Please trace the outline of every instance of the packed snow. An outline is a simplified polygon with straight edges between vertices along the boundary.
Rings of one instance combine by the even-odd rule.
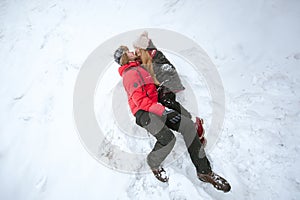
[[[297,133],[300,128],[300,1],[294,0],[245,1],[231,0],[226,1],[210,0],[124,1],[120,0],[104,1],[89,0],[83,1],[52,0],[46,1],[30,0],[18,1],[1,0],[0,5],[0,92],[1,96],[0,155],[0,199],[10,200],[45,199],[131,199],[174,199],[179,200],[188,199],[300,199],[300,138]],[[82,65],[91,52],[109,38],[127,31],[143,28],[161,28],[178,32],[195,41],[205,50],[217,68],[222,80],[225,92],[226,108],[223,129],[214,148],[209,150],[209,155],[214,171],[225,177],[231,183],[232,189],[229,193],[218,192],[211,185],[200,182],[196,177],[195,171],[186,153],[166,167],[170,178],[169,184],[164,184],[157,181],[151,173],[124,173],[114,170],[96,161],[86,150],[80,141],[73,118],[73,94],[75,81]],[[200,90],[197,97],[200,115],[208,122],[204,126],[208,129],[211,116],[211,100],[204,82],[196,80],[177,56],[166,53],[169,59],[177,66],[182,78],[191,90]],[[117,141],[132,151],[150,151],[149,143],[136,143],[132,138],[121,135]],[[106,130],[116,129],[114,119],[101,115],[101,105],[95,105],[99,121],[104,120]],[[116,65],[112,65],[116,68],[107,75],[114,76],[115,84],[120,79]],[[178,96],[180,101],[188,106],[187,90]],[[98,87],[104,87],[109,92],[113,92],[113,86],[106,82]],[[184,145],[178,133],[178,145]]]

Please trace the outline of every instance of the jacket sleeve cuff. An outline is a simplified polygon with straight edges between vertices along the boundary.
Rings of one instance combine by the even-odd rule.
[[[159,104],[154,104],[150,106],[149,111],[150,112],[151,112],[159,116],[162,116],[163,112],[164,112],[165,108],[163,105]]]

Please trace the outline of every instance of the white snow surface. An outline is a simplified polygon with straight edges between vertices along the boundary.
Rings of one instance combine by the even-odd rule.
[[[296,0],[254,0],[250,1],[230,0],[225,1],[213,0],[124,1],[120,0],[103,1],[89,0],[84,1],[50,0],[46,1],[30,0],[17,1],[0,0],[0,111],[0,199],[5,200],[43,199],[47,200],[66,199],[152,199],[174,199],[178,200],[191,199],[300,199],[300,135],[300,1]],[[170,177],[169,185],[159,183],[152,174],[130,174],[117,172],[98,163],[85,149],[79,139],[73,119],[73,95],[74,85],[81,66],[90,53],[102,43],[111,37],[123,32],[145,27],[169,29],[180,33],[196,41],[208,54],[217,67],[223,82],[226,100],[226,114],[222,132],[214,148],[209,153],[214,171],[226,177],[233,189],[227,194],[215,190],[212,186],[198,181],[193,167],[187,155],[182,157],[166,168]],[[210,119],[210,96],[202,95],[201,104],[207,106],[202,111],[204,119]],[[183,76],[189,76],[189,72],[180,70]],[[192,89],[199,86],[191,80]],[[107,124],[114,124],[112,119],[107,118]],[[118,76],[117,70],[110,76]]]

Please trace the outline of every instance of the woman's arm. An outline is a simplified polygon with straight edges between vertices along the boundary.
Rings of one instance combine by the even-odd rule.
[[[164,112],[165,108],[164,106],[156,102],[153,102],[150,98],[145,95],[145,92],[143,92],[141,87],[137,89],[132,93],[131,98],[135,104],[138,108],[138,110],[143,110],[154,113],[155,114],[159,116],[162,116],[163,112]]]
[[[128,96],[129,100],[131,100],[138,109],[139,110],[144,110],[158,115],[161,116],[165,108],[165,107],[158,103],[154,101],[148,96],[147,95],[147,87],[144,87],[143,79],[142,81],[140,77],[140,76],[136,70],[129,70],[123,77],[123,84]],[[153,87],[155,87],[154,84]]]

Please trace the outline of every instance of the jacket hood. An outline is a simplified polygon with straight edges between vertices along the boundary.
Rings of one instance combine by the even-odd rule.
[[[132,67],[136,67],[140,65],[139,62],[135,61],[131,62],[120,67],[119,67],[118,71],[120,75],[121,76],[122,76],[124,71]]]

